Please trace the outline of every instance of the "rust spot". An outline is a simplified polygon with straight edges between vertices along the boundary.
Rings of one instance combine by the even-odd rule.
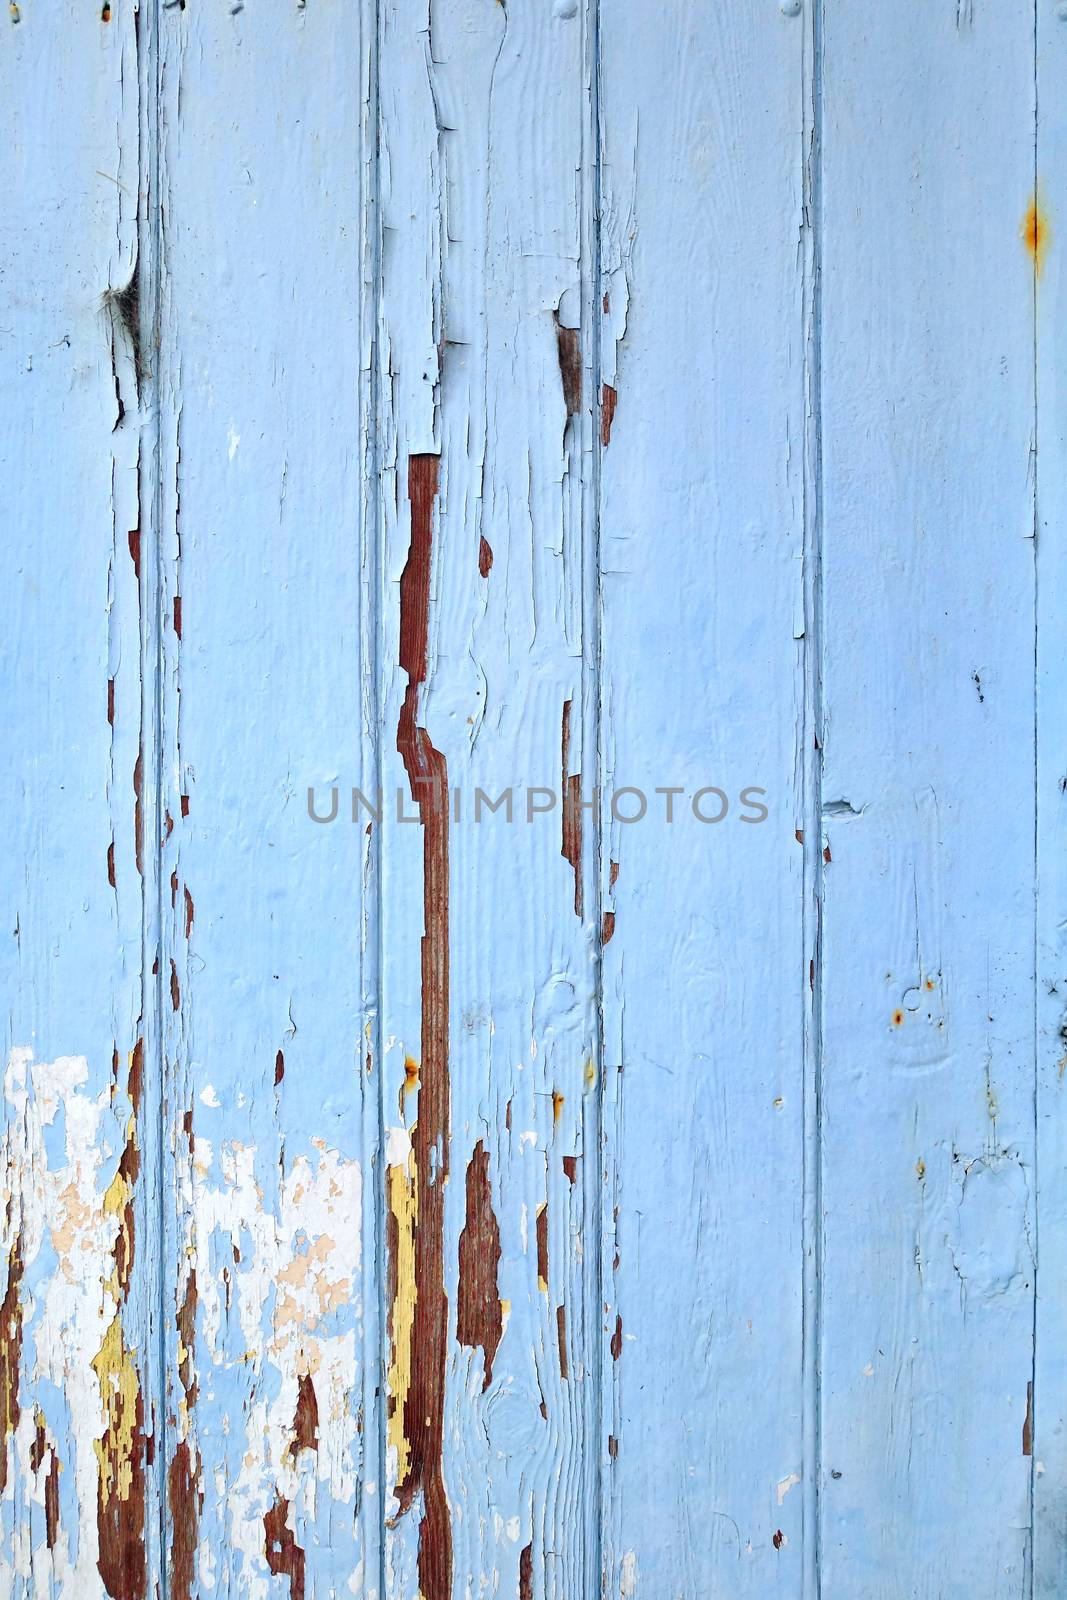
[[[582,917],[583,904],[581,872],[582,822],[580,806],[581,775],[569,776],[570,724],[572,701],[568,700],[564,704],[562,716],[561,746],[562,792],[563,797],[561,854],[571,866],[574,878],[574,908],[577,916]]]
[[[548,1207],[546,1201],[538,1208],[536,1220],[537,1271],[540,1289],[547,1294],[549,1285],[549,1262]]]
[[[774,1534],[772,1538],[772,1542],[776,1550],[780,1550],[785,1542],[785,1537],[782,1530],[778,1529]]]
[[[1032,1456],[1033,1427],[1033,1381],[1028,1381],[1027,1386],[1027,1395],[1026,1410],[1022,1430],[1022,1456],[1027,1457]]]
[[[602,920],[601,941],[602,946],[610,942],[615,932],[615,927],[616,915],[614,911],[609,911],[604,913]]]
[[[609,864],[609,890],[614,890],[618,880],[619,874],[619,863],[612,859]]]
[[[20,1229],[9,1255],[5,1295],[0,1307],[0,1496],[6,1489],[8,1478],[8,1440],[18,1428],[21,1414],[19,1392],[23,1326],[23,1311],[20,1293],[24,1270],[22,1254],[22,1233]]]
[[[564,1172],[572,1186],[576,1183],[577,1163],[577,1157],[573,1156],[563,1156],[562,1163]]]
[[[610,298],[608,292],[605,292],[603,296],[602,303],[603,311],[605,315],[610,314]]]
[[[493,551],[487,540],[483,536],[480,540],[478,564],[479,572],[483,579],[488,577],[493,564]]]
[[[107,866],[108,880],[110,887],[116,888],[116,871],[115,842],[112,838],[107,850]]]
[[[493,1211],[489,1167],[489,1154],[480,1140],[474,1150],[466,1173],[466,1218],[459,1242],[457,1337],[459,1343],[469,1347],[481,1346],[484,1356],[483,1393],[491,1381],[494,1358],[503,1332],[503,1319],[498,1287],[498,1270],[501,1251],[499,1228]]]
[[[904,1018],[904,1012],[898,1009],[893,1013],[893,1024],[898,1027],[902,1025],[905,1019]]]
[[[448,1169],[449,1117],[449,847],[446,762],[417,720],[419,687],[426,679],[434,501],[438,490],[439,456],[423,454],[409,456],[410,546],[400,585],[400,666],[409,679],[397,728],[397,742],[423,829],[423,898],[421,1059],[418,1116],[410,1136],[416,1176],[415,1301],[413,1313],[411,1377],[404,1403],[404,1432],[411,1448],[406,1471],[396,1490],[400,1514],[407,1512],[420,1489],[424,1499],[419,1535],[418,1576],[424,1600],[450,1600],[452,1577],[452,1531],[442,1465],[448,1307],[444,1284],[444,1192]]]
[[[607,447],[610,443],[611,432],[617,401],[617,392],[615,388],[605,383],[602,389],[601,424],[600,435],[602,446]]]
[[[566,1382],[569,1378],[569,1367],[567,1347],[566,1314],[565,1305],[559,1304],[556,1311],[558,1352],[561,1378]]]
[[[180,595],[175,595],[173,603],[173,625],[174,631],[179,641],[182,639],[182,600]]]
[[[1021,231],[1023,239],[1034,263],[1035,276],[1040,274],[1050,235],[1047,217],[1035,195],[1031,201],[1024,218]]]
[[[617,1314],[615,1328],[610,1343],[610,1350],[613,1361],[617,1362],[620,1358],[623,1346],[623,1326],[621,1316]]]
[[[133,528],[128,534],[129,551],[133,562],[136,578],[140,580],[140,528]]]
[[[532,1549],[532,1544],[527,1544],[520,1553],[519,1568],[519,1600],[533,1600]]]
[[[795,835],[796,841],[803,846],[804,840],[804,829],[795,829]]]
[[[188,793],[180,795],[180,813],[183,819],[189,817],[190,802]]]
[[[194,921],[195,909],[193,898],[187,886],[184,886],[184,899],[185,917],[184,922],[186,939],[189,939]]]
[[[824,847],[823,856],[824,864],[828,865],[832,862],[831,850],[828,842]]]
[[[294,1458],[303,1450],[317,1451],[319,1420],[317,1397],[310,1374],[302,1374],[299,1380],[297,1404],[293,1424],[293,1434],[288,1451],[289,1458]]]
[[[613,1435],[609,1435],[607,1444],[609,1458],[613,1461],[617,1459],[618,1455],[618,1439]]]
[[[284,1078],[285,1068],[284,1056],[283,1052],[279,1049],[276,1054],[274,1083],[276,1088],[281,1084]]]
[[[177,1012],[180,1008],[181,1001],[180,988],[175,961],[172,958],[170,962],[170,990],[173,1010]]]
[[[552,1096],[553,1112],[553,1120],[554,1126],[558,1126],[562,1115],[562,1111],[565,1100],[565,1096],[557,1090],[553,1090]]]
[[[101,21],[105,23],[109,23],[111,19],[111,5],[105,0],[101,13]]]
[[[170,882],[172,910],[176,907],[178,884],[179,882],[177,870],[173,870],[171,875]]]
[[[272,1575],[289,1577],[290,1600],[305,1600],[305,1552],[296,1542],[295,1535],[288,1525],[289,1501],[279,1495],[271,1509],[264,1515],[265,1551],[268,1566]]]
[[[582,375],[579,330],[562,326],[556,313],[557,346],[565,406],[569,416],[577,414],[581,409]]]
[[[108,680],[107,699],[107,717],[109,725],[113,726],[115,717],[115,679],[110,676]]]

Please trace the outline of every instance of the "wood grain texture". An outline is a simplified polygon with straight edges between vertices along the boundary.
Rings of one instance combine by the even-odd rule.
[[[605,1122],[610,1178],[605,1210],[605,1580],[609,1594],[801,1593],[804,1544],[804,1474],[802,1325],[805,1026],[809,957],[803,915],[806,640],[804,597],[806,338],[804,83],[805,23],[765,6],[644,11],[609,0],[602,6],[603,181],[601,547],[605,822],[600,881],[614,927],[604,953]],[[631,824],[637,809],[629,784],[650,795],[649,816]],[[751,787],[770,812],[764,821],[740,797]]]
[[[1034,188],[1034,34],[1016,6],[994,3],[957,16],[952,6],[914,13],[826,8],[822,63],[821,317],[823,885],[822,1060],[822,1583],[855,1596],[1030,1593],[1028,1389],[1033,1377],[1034,1255],[1034,266],[1024,231]]]
[[[18,1600],[517,1600],[1061,1596],[1065,1585],[1065,1045],[1062,265],[1065,24],[1051,0],[946,0],[880,9],[826,0],[738,0],[728,8],[613,0],[112,1],[54,15],[16,0],[1,57],[11,198],[0,217],[3,678],[6,705],[0,1253],[0,1594]]]

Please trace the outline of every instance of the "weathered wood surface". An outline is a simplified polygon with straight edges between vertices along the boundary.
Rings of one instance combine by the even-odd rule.
[[[625,0],[199,1],[46,10],[18,0],[0,64],[10,141],[0,232],[5,730],[3,1209],[0,1263],[0,1595],[259,1600],[768,1596],[846,1600],[1062,1594],[1067,1575],[1064,1138],[1064,414],[1060,313],[1066,24],[1053,1],[949,0],[897,8],[768,0],[696,8]]]

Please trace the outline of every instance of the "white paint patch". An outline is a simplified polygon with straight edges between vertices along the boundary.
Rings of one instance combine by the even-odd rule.
[[[777,1483],[777,1503],[779,1508],[790,1490],[801,1483],[801,1476],[795,1473],[791,1473]]]
[[[626,1552],[622,1559],[620,1581],[620,1595],[626,1600],[636,1593],[637,1581],[637,1562],[636,1553],[632,1550]]]

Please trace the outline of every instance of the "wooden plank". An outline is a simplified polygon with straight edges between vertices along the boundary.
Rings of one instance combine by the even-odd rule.
[[[149,1028],[153,982],[142,953],[142,913],[151,953],[150,773],[154,764],[142,653],[151,594],[137,564],[143,507],[138,462],[151,431],[147,387],[134,370],[142,332],[136,298],[126,293],[137,263],[139,77],[133,4],[115,0],[103,8],[10,6],[0,66],[0,87],[8,117],[8,178],[0,240],[6,306],[1,321],[0,448],[5,486],[3,677],[5,708],[2,990],[4,999],[0,1309],[0,1590],[11,1597],[69,1594],[142,1600],[159,1582],[158,1504],[151,1460],[161,1429],[153,1355],[159,1285],[156,1216],[158,1094]]]
[[[1038,1043],[1036,1190],[1039,1241],[1031,1466],[1034,1528],[1034,1596],[1052,1600],[1067,1589],[1064,1450],[1067,1439],[1067,1353],[1062,1335],[1064,1274],[1067,1269],[1067,1139],[1064,1134],[1064,1097],[1067,1086],[1067,946],[1063,908],[1067,903],[1067,823],[1064,684],[1067,680],[1063,619],[1067,602],[1065,466],[1067,459],[1067,417],[1061,325],[1067,287],[1060,219],[1067,215],[1067,183],[1064,164],[1067,145],[1067,17],[1060,6],[1039,6],[1037,13],[1037,127],[1034,232],[1036,387],[1037,690],[1038,920],[1037,967]]]
[[[1005,0],[979,6],[827,8],[822,42],[821,329],[823,588],[823,1064],[822,1586],[855,1597],[1030,1594],[1030,1389],[1034,1295],[1034,829],[1033,262],[1023,233],[1034,181],[1034,16]]]
[[[454,1594],[565,1595],[596,1592],[582,1449],[595,1385],[588,1320],[595,1279],[598,1206],[586,1215],[586,1178],[596,1179],[592,922],[576,828],[563,826],[560,785],[585,766],[583,454],[591,447],[588,208],[592,193],[587,18],[578,6],[453,0],[427,7],[385,4],[380,93],[383,176],[383,550],[382,647],[383,1118],[387,1148],[387,1595],[443,1600]],[[479,786],[494,802],[510,788],[515,812],[473,812]],[[527,790],[556,791],[554,808],[526,821]],[[451,791],[447,805],[436,804],[429,779]]]
[[[623,1596],[800,1594],[803,1580],[804,1536],[803,1316],[804,1041],[809,958],[803,916],[805,728],[804,515],[806,303],[804,207],[804,20],[793,6],[638,7],[602,0],[602,504],[604,833],[600,882],[604,911],[605,1134],[610,1168],[604,1258],[604,1593]],[[765,791],[766,819],[740,799],[748,787]],[[643,821],[634,795],[610,796],[633,785],[649,797]],[[674,822],[667,823],[665,787],[676,786]]]
[[[269,3],[165,10],[161,26],[161,190],[168,297],[164,313],[161,444],[165,804],[163,1003],[167,1020],[168,1396],[167,1503],[171,1600],[222,1595],[250,1600],[379,1592],[375,1169],[378,1097],[366,1063],[364,998],[376,935],[364,886],[366,835],[348,820],[347,789],[366,783],[363,669],[374,627],[367,610],[373,149],[367,128],[373,26],[367,8]],[[328,815],[332,787],[344,792],[335,825],[315,825],[307,805],[309,785],[319,814]]]

